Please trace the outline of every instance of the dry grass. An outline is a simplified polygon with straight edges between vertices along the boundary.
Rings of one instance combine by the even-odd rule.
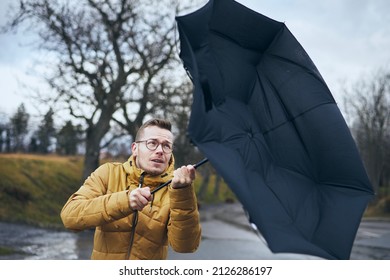
[[[59,213],[70,194],[79,188],[82,171],[82,158],[78,157],[44,156],[42,155],[18,154],[0,154],[0,221],[21,222],[43,225],[48,225],[61,224]]]

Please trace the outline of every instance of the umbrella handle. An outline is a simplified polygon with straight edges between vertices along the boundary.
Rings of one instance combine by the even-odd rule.
[[[151,190],[151,194],[153,194],[162,188],[168,185],[172,182],[172,179],[162,184],[152,191]],[[195,169],[202,165],[208,161],[208,158],[204,158],[204,159],[197,163],[193,165]]]

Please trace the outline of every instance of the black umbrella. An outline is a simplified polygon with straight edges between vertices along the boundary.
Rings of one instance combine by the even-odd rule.
[[[216,170],[220,173],[246,209],[273,252],[290,252],[313,255],[331,259],[348,259],[362,215],[373,192],[351,134],[326,84],[310,58],[285,25],[253,11],[232,0],[211,0],[205,6],[191,14],[177,17],[181,46],[181,58],[194,83],[194,98],[188,132],[192,140],[209,159]]]

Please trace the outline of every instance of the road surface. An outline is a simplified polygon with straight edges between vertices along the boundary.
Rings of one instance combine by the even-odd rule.
[[[224,205],[201,207],[202,240],[201,245],[195,253],[187,254],[179,254],[170,250],[167,258],[173,260],[177,259],[220,260],[229,259],[233,260],[280,259],[318,259],[317,257],[305,255],[285,253],[273,254],[268,248],[264,240],[251,229],[240,204],[222,204]],[[70,259],[89,259],[92,247],[93,231],[87,231],[80,233],[75,233],[67,231],[58,231],[32,227],[27,225],[0,223],[0,247],[8,247],[16,249],[19,253],[10,255],[0,255],[0,259],[59,259],[63,260]],[[358,231],[351,255],[351,260],[371,260],[375,259],[390,260],[390,220],[378,219],[364,219]]]

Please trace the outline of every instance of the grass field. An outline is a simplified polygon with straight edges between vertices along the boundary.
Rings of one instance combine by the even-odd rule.
[[[60,225],[61,223],[59,215],[61,208],[68,198],[80,185],[80,180],[82,172],[82,159],[79,157],[69,157],[47,156],[20,154],[0,154],[0,221],[19,222],[47,226]]]

